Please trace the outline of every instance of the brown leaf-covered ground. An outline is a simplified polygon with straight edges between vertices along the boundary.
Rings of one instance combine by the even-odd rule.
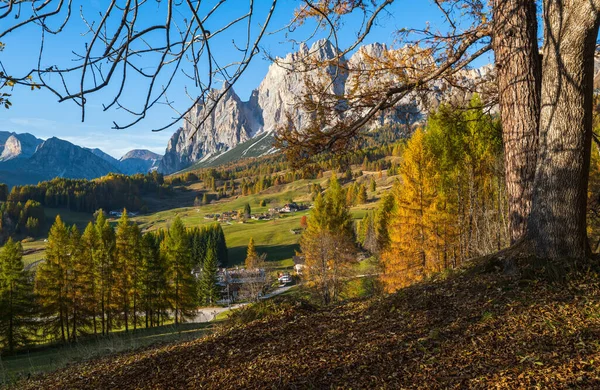
[[[551,283],[496,273],[482,273],[470,270],[417,285],[389,297],[349,303],[325,311],[300,307],[279,316],[215,334],[200,340],[120,355],[80,364],[19,384],[19,389],[175,389],[206,388],[210,389],[383,388],[511,388],[600,388],[600,282],[596,274],[574,277],[569,282]]]

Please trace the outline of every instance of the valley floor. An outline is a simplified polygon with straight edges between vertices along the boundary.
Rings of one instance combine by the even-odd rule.
[[[241,327],[221,331],[197,340],[122,354],[80,364],[19,384],[20,389],[92,389],[193,388],[244,389],[287,388],[545,388],[600,388],[600,282],[596,275],[578,276],[567,282],[555,284],[537,280],[513,277],[495,272],[484,272],[471,268],[413,286],[387,297],[353,301],[325,310],[301,304],[281,315],[257,321]]]

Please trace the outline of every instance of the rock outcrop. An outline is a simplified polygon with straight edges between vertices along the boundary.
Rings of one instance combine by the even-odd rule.
[[[0,156],[0,161],[8,161],[17,158],[28,158],[32,156],[37,148],[43,141],[27,133],[20,134],[12,133],[3,143],[3,147]]]
[[[300,129],[310,116],[295,106],[305,90],[306,81],[318,78],[325,84],[330,84],[331,92],[342,93],[344,89],[345,75],[341,72],[336,72],[335,67],[331,66],[326,70],[303,68],[298,68],[306,56],[319,62],[336,56],[335,48],[328,40],[319,40],[310,48],[302,44],[298,52],[289,54],[270,66],[267,74],[257,89],[253,91],[248,101],[243,103],[231,87],[216,105],[215,109],[205,122],[200,125],[212,103],[211,98],[218,95],[217,90],[209,96],[206,103],[195,106],[186,117],[182,128],[178,129],[169,141],[164,157],[158,169],[163,173],[172,173],[231,149],[248,140],[264,133],[271,133],[287,122],[286,112],[290,114],[293,123]]]

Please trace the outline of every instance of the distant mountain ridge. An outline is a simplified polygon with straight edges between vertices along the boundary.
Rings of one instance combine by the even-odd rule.
[[[78,146],[67,141],[54,137],[44,140],[39,139],[28,133],[21,134],[4,131],[0,131],[0,182],[5,183],[11,186],[29,184],[35,184],[41,181],[50,180],[56,177],[61,177],[77,179],[92,179],[104,176],[111,172],[129,174],[146,173],[156,169],[162,157],[150,151],[138,149],[129,151],[119,161],[98,148],[92,149]]]
[[[162,160],[162,156],[150,151],[142,149],[134,149],[125,154],[117,163],[120,170],[126,174],[131,174],[149,172],[156,170]]]

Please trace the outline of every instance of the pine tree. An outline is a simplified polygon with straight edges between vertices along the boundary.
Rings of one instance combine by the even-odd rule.
[[[33,286],[30,273],[25,270],[22,258],[23,252],[21,244],[9,238],[0,253],[0,347],[5,348],[12,353],[19,346],[25,345],[30,339],[35,315],[34,311]]]
[[[195,300],[196,282],[194,277],[191,272],[193,267],[190,252],[190,241],[180,218],[176,217],[169,229],[168,236],[166,242],[166,256],[168,263],[169,274],[171,306],[173,310],[176,324],[182,323],[188,317],[192,315],[195,308]]]
[[[251,270],[257,268],[259,257],[258,253],[256,251],[253,237],[251,237],[247,248],[247,255],[245,261],[245,267],[247,270]]]
[[[251,216],[251,208],[249,203],[246,203],[244,207],[244,208],[243,212],[245,217],[248,218]]]
[[[374,178],[371,178],[370,185],[370,190],[371,192],[375,192],[377,188],[377,184]]]
[[[218,280],[218,270],[216,250],[213,246],[208,246],[206,255],[199,284],[199,294],[201,303],[205,305],[214,305],[219,298],[220,289],[217,284]]]
[[[41,308],[41,314],[45,321],[46,333],[59,337],[63,343],[70,339],[69,317],[71,306],[69,300],[69,292],[71,287],[69,283],[69,274],[71,267],[69,231],[58,215],[50,230],[46,250],[46,261],[39,265],[36,275],[36,290]]]

